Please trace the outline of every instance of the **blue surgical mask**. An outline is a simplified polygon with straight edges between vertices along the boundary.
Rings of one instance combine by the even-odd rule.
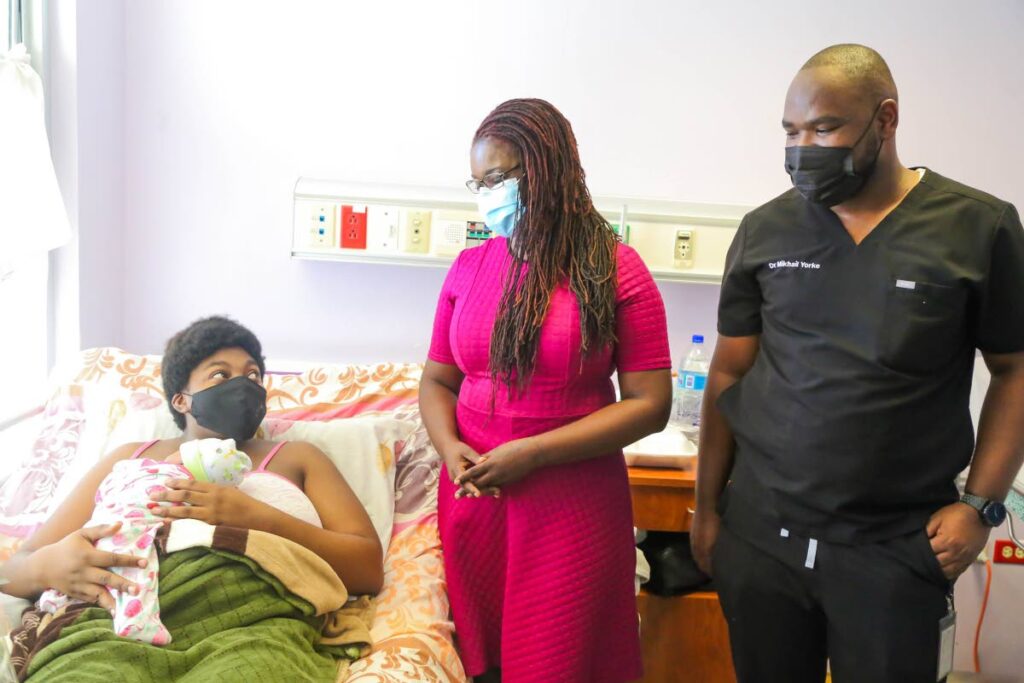
[[[501,187],[490,190],[482,187],[477,198],[479,210],[484,219],[485,225],[497,235],[509,238],[514,230],[519,203],[519,178],[505,180]]]

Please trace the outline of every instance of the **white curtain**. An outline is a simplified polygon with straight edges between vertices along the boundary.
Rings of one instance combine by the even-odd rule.
[[[8,53],[0,56],[0,270],[10,271],[20,260],[49,251],[66,243],[70,238],[70,228],[51,159],[46,129],[42,82],[30,64],[25,45],[17,45]]]
[[[0,335],[0,403],[0,427],[33,408],[45,397],[47,372],[56,347],[53,337],[63,307],[52,304],[66,279],[71,285],[78,285],[74,278],[54,277],[61,274],[50,266],[50,260],[64,250],[56,248],[69,242],[72,232],[52,160],[46,122],[42,82],[29,57],[30,53],[24,45],[16,45],[8,53],[0,53],[0,320],[4,333]],[[24,2],[25,37],[38,57],[41,53],[41,3]]]

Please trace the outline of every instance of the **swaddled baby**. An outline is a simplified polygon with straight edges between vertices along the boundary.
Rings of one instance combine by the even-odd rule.
[[[178,452],[162,462],[146,459],[117,461],[112,471],[101,483],[96,493],[94,513],[86,526],[106,525],[121,522],[122,526],[117,534],[99,539],[95,545],[99,550],[125,554],[147,559],[147,567],[115,567],[110,570],[139,585],[139,592],[136,596],[109,587],[115,602],[113,621],[116,635],[156,645],[165,645],[171,641],[171,636],[160,620],[158,593],[159,566],[154,539],[165,519],[151,512],[158,505],[182,505],[168,502],[154,503],[149,496],[165,489],[164,482],[173,479],[189,479],[237,487],[252,467],[250,457],[235,448],[233,439],[202,439],[183,443]],[[48,590],[39,598],[39,608],[52,613],[68,602],[67,596],[55,590]]]

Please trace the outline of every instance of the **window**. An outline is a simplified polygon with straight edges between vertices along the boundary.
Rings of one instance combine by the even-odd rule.
[[[0,252],[0,388],[0,430],[13,419],[38,406],[45,397],[48,362],[48,299],[49,255],[45,251],[26,258],[11,260]],[[20,33],[11,26],[20,16],[22,0],[0,0],[0,57],[8,52],[14,39]],[[0,230],[16,230],[18,226],[0,225]]]
[[[15,27],[12,19],[20,6],[20,0],[0,0],[0,54],[7,52],[13,46]]]
[[[36,406],[44,399],[47,370],[48,253],[41,253],[21,263],[1,265],[0,282],[0,387],[0,425]]]

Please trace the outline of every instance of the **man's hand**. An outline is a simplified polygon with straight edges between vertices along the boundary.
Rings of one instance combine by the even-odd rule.
[[[935,553],[945,575],[951,582],[957,579],[974,561],[986,545],[991,529],[983,524],[977,511],[965,503],[958,502],[942,508],[933,514],[928,523],[927,530],[933,552]]]
[[[699,569],[707,575],[712,577],[712,555],[714,547],[717,541],[721,525],[720,515],[714,509],[706,510],[698,507],[694,515],[691,526],[690,535],[691,547],[695,561]]]

